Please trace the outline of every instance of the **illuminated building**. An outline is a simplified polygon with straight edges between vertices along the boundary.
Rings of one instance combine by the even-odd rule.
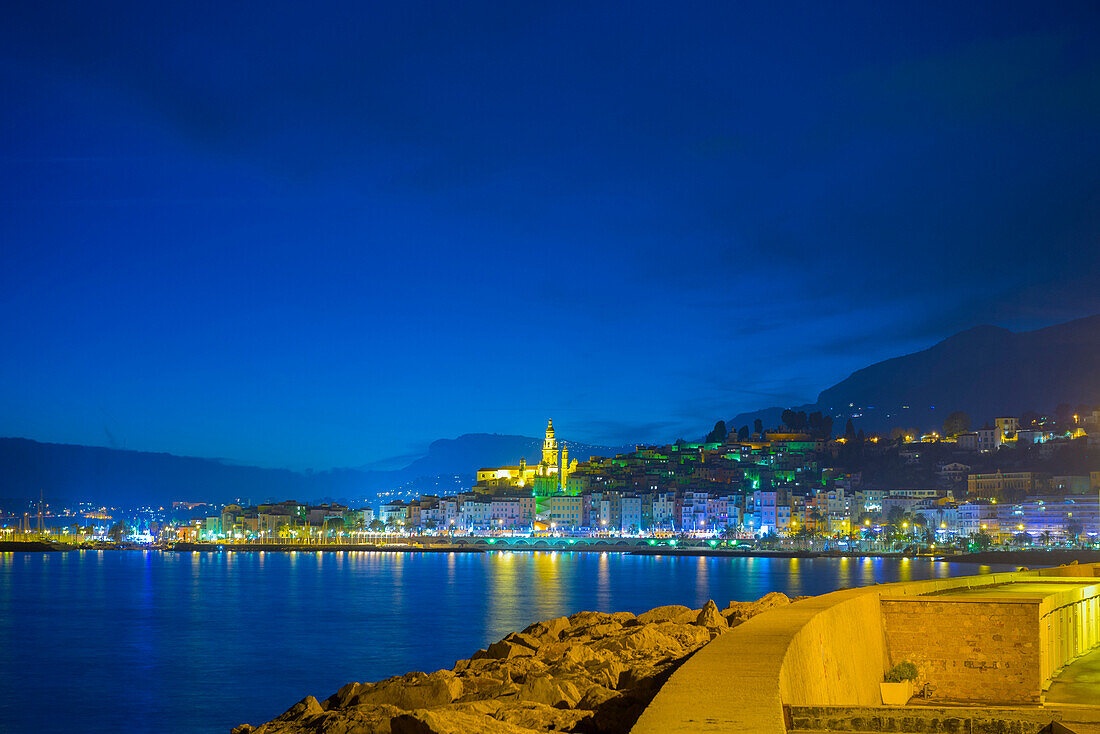
[[[1019,427],[1017,418],[1009,416],[1007,417],[997,417],[994,422],[996,429],[999,433],[1001,442],[1003,442],[1015,439]]]
[[[578,461],[568,462],[568,449],[563,445],[561,449],[562,457],[559,465],[559,449],[551,419],[546,429],[542,449],[542,459],[538,465],[529,465],[523,457],[519,465],[482,468],[477,470],[475,491],[490,494],[503,490],[522,488],[528,489],[537,496],[548,496],[567,489],[570,472],[576,469]]]
[[[1021,497],[1031,494],[1035,494],[1040,489],[1046,489],[1049,484],[1049,476],[1042,474],[1030,472],[1004,472],[998,471],[994,473],[982,474],[969,474],[968,479],[968,493],[970,497],[1002,499],[1008,497]]]

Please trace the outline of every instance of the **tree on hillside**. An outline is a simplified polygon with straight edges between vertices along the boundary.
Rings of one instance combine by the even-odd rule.
[[[749,426],[745,425],[738,430],[737,437],[739,441],[743,441],[749,438],[750,434]]]
[[[831,439],[833,432],[834,417],[830,416],[822,417],[821,432],[822,437],[827,440]]]
[[[785,409],[782,414],[781,419],[784,425],[793,432],[801,432],[805,430],[808,424],[807,415],[805,411],[795,411],[792,409]]]
[[[846,422],[844,436],[845,440],[854,440],[856,437],[856,432],[852,420],[849,418]]]
[[[970,416],[966,413],[962,411],[955,411],[948,416],[943,425],[943,432],[944,436],[953,437],[965,432],[969,431],[971,423]]]
[[[724,420],[719,420],[716,423],[712,431],[708,433],[705,439],[705,443],[720,443],[726,439],[728,433]]]
[[[761,419],[757,417],[754,421],[753,425],[754,433],[763,435],[763,424]]]

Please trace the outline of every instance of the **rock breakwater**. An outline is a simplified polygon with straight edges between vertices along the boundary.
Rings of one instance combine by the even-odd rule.
[[[732,602],[722,611],[712,600],[699,610],[677,605],[658,607],[638,615],[627,612],[607,613],[586,611],[533,624],[521,632],[512,633],[452,667],[429,674],[414,672],[372,683],[349,683],[322,702],[309,695],[277,718],[258,727],[246,724],[234,728],[232,734],[531,734],[535,732],[574,732],[578,734],[626,734],[671,673],[693,653],[719,635],[764,610],[791,603],[785,595],[775,592],[753,602]]]

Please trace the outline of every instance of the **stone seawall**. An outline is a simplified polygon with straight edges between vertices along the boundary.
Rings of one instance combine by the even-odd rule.
[[[885,599],[881,601],[885,638],[890,655],[889,666],[905,660],[916,662],[921,681],[932,681],[931,700],[966,701],[1002,701],[1039,703],[1042,681],[1038,605],[1024,601],[1016,604],[1003,602],[942,600],[934,597],[898,601]]]
[[[417,672],[372,683],[349,683],[324,701],[308,696],[277,718],[258,727],[247,724],[236,727],[232,734],[351,734],[532,734],[536,732],[570,732],[598,734],[626,734],[671,674],[699,649],[762,611],[791,604],[784,594],[772,593],[755,602],[732,602],[722,611],[713,601],[697,610],[678,605],[659,607],[642,614],[582,612],[533,624],[456,663],[453,668],[428,674]]]

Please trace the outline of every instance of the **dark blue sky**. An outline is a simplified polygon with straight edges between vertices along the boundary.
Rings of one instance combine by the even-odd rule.
[[[801,403],[868,362],[921,348],[983,321],[1022,330],[1100,311],[1100,8],[1096,3],[346,3],[26,3],[8,7],[0,38],[0,304],[0,433],[51,441],[121,446],[296,468],[362,465],[421,451],[431,439],[478,431],[537,435],[551,415],[563,439],[618,443],[700,436],[716,418],[769,405]]]

